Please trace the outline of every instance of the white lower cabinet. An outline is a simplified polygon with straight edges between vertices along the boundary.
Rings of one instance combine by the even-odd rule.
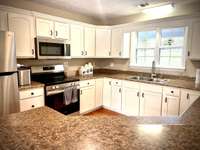
[[[150,92],[144,91],[141,96],[140,101],[140,116],[160,116],[161,114],[161,107],[162,97],[162,93]]]
[[[85,81],[81,81],[80,84],[80,113],[85,113],[90,111],[94,109],[95,107],[95,80],[87,80]]]
[[[128,116],[138,116],[139,114],[139,102],[140,104],[139,91],[140,90],[138,84],[138,83],[126,81],[125,80],[123,85],[122,100],[122,113]]]
[[[19,102],[20,106],[20,112],[36,108],[44,106],[44,89],[42,88],[37,88],[33,89],[25,90],[19,92],[19,96],[20,98]]]
[[[162,116],[177,116],[179,115],[179,111],[180,97],[180,89],[177,88],[163,87],[163,93],[162,108]]]
[[[200,91],[195,91],[191,90],[181,89],[181,93],[180,108],[180,115],[181,115],[195,102],[198,98],[199,96],[200,98]]]
[[[103,104],[103,79],[99,78],[101,79],[96,79],[96,93],[95,97],[96,95],[96,99],[95,106],[97,107],[101,107]]]
[[[112,86],[112,90],[111,101],[111,108],[112,110],[117,112],[121,112],[121,108],[122,98],[122,90],[121,86]]]
[[[111,83],[112,85],[112,79],[108,78],[104,78],[103,93],[103,106],[107,108],[110,108],[111,106],[111,102],[112,92],[112,88]]]

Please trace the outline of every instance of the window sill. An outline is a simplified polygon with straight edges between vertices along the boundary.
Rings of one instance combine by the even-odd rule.
[[[181,72],[185,72],[185,67],[175,67],[177,68],[166,67],[156,66],[156,70],[157,69],[160,71],[168,71]],[[133,66],[133,64],[129,64],[129,68],[135,69],[150,70],[151,70],[152,67],[150,66],[143,66],[134,64]]]

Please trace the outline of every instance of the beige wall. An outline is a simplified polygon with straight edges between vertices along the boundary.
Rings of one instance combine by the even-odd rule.
[[[95,19],[96,18],[88,17],[86,16],[73,13],[59,9],[53,8],[40,4],[36,3],[26,0],[0,0],[0,4],[3,5],[11,6],[16,8],[27,9],[25,10],[35,11],[48,14],[51,15],[65,18],[70,19],[87,23],[95,24],[99,24],[99,20]]]

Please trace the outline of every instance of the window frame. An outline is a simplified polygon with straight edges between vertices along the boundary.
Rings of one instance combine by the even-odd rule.
[[[147,66],[148,65],[141,65],[136,63],[136,55],[138,40],[138,32],[152,31],[156,31],[156,44],[154,56],[156,63],[156,67],[165,70],[167,69],[172,70],[179,70],[177,71],[185,70],[186,68],[187,51],[188,37],[188,28],[190,28],[186,25],[180,25],[176,26],[167,26],[169,27],[162,26],[164,27],[147,28],[136,30],[132,32],[131,33],[131,51],[129,67],[142,68],[147,69],[151,68],[151,64]],[[164,29],[172,29],[174,28],[183,28],[185,29],[184,38],[182,60],[182,66],[180,67],[164,66],[160,65],[160,57],[161,39],[161,30]],[[134,34],[136,35],[133,35]]]

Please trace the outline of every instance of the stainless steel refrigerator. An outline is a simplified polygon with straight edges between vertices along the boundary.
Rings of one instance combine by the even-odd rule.
[[[0,116],[6,115],[12,113],[18,112],[19,110],[19,100],[18,85],[17,72],[16,55],[15,44],[14,33],[12,32],[4,31],[0,31]]]

